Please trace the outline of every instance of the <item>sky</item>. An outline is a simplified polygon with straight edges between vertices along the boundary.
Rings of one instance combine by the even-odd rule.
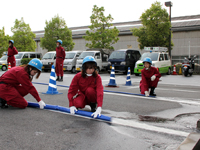
[[[33,31],[37,31],[44,30],[45,25],[45,21],[48,21],[58,14],[61,17],[65,20],[68,27],[74,27],[85,26],[90,25],[90,17],[92,13],[92,9],[95,4],[99,7],[104,7],[106,17],[109,13],[114,18],[113,23],[120,22],[137,21],[145,10],[150,8],[152,3],[157,2],[154,0],[94,0],[56,0],[58,1],[52,0],[1,0],[0,3],[1,6],[0,11],[0,29],[5,28],[5,33],[11,36],[12,34],[11,29],[14,25],[15,20],[18,19],[24,18],[25,23],[29,24],[32,30]],[[170,0],[173,4],[172,11],[172,17],[185,16],[192,15],[196,15],[200,14],[200,0],[192,0],[188,1],[178,0]],[[161,2],[163,8],[166,8],[169,13],[169,8],[165,7],[164,3],[169,0],[156,0],[159,2]]]

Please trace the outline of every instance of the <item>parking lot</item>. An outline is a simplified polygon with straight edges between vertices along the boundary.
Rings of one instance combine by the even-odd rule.
[[[186,138],[192,132],[199,132],[196,128],[196,124],[200,117],[200,103],[199,94],[200,86],[198,83],[200,76],[185,77],[180,75],[163,75],[156,91],[157,97],[147,97],[135,95],[125,94],[123,92],[136,94],[140,94],[139,87],[141,76],[137,76],[131,75],[132,86],[125,86],[126,80],[126,75],[116,73],[116,82],[119,87],[115,88],[111,88],[105,87],[109,82],[110,74],[105,73],[100,73],[104,87],[104,99],[102,110],[102,114],[108,116],[112,117],[112,122],[108,123],[95,120],[47,110],[40,110],[36,108],[28,108],[21,110],[16,108],[0,109],[1,113],[0,146],[4,149],[32,149],[36,150],[47,149],[100,149],[139,149],[143,150],[150,149],[156,150],[160,149],[173,150],[177,148]],[[38,91],[43,101],[47,104],[58,105],[68,107],[68,101],[67,96],[68,88],[60,85],[69,86],[75,74],[65,72],[64,77],[64,82],[57,82],[57,88],[59,92],[64,93],[59,95],[47,95],[41,93],[47,91],[48,87],[50,72],[43,72],[38,80],[34,79],[34,85]],[[25,97],[27,101],[36,102],[32,95],[28,95]],[[89,107],[85,107],[84,111],[90,111]],[[43,85],[37,83],[45,83]],[[114,93],[115,90],[119,93]]]

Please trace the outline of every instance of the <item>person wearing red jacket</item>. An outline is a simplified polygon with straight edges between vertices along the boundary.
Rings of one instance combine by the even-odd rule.
[[[7,107],[9,105],[20,108],[26,108],[28,104],[24,97],[26,95],[29,93],[37,100],[41,109],[43,109],[45,105],[45,104],[41,99],[37,91],[31,82],[33,78],[33,76],[37,74],[36,78],[38,78],[39,77],[42,70],[42,63],[39,59],[35,58],[36,59],[32,59],[28,64],[29,65],[19,66],[15,67],[4,73],[0,78],[0,104],[1,108]]]
[[[13,40],[9,40],[9,45],[8,52],[7,56],[8,56],[7,62],[8,64],[11,63],[11,67],[15,67],[16,65],[16,61],[14,55],[18,54],[18,53],[17,49],[13,46],[14,42]]]
[[[62,44],[62,40],[57,40],[56,56],[56,69],[55,69],[57,77],[56,81],[63,81],[63,64],[65,57],[65,51],[63,47],[61,46]],[[61,77],[59,80],[59,76]]]
[[[157,86],[159,79],[161,76],[161,75],[158,70],[154,67],[151,66],[152,64],[151,58],[148,58],[148,57],[144,59],[143,62],[145,68],[141,71],[142,80],[140,82],[140,86],[141,94],[145,94],[145,96],[150,96],[148,95],[155,96],[157,95],[154,92],[154,91]],[[151,89],[150,94],[149,93],[149,88]]]
[[[87,105],[90,105],[91,109],[91,112],[95,112],[91,115],[95,118],[98,116],[101,116],[101,112],[103,103],[103,88],[102,81],[100,76],[97,72],[96,70],[97,66],[96,60],[91,56],[86,56],[83,61],[82,66],[82,71],[74,76],[74,77],[70,85],[70,87],[68,91],[68,96],[70,111],[71,114],[74,114],[78,107],[79,108],[84,108],[86,104]],[[97,110],[96,108],[97,106]]]

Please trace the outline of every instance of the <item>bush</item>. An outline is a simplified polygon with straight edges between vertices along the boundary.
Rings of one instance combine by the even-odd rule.
[[[22,66],[23,65],[26,64],[30,63],[28,62],[34,58],[23,58],[21,61]]]

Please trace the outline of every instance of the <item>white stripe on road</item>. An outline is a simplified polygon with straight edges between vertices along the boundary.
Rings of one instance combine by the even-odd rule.
[[[116,93],[112,93],[104,92],[104,94],[112,95],[119,96],[131,97],[135,97],[144,99],[148,99],[160,101],[166,101],[180,103],[188,104],[193,105],[200,105],[200,102],[188,100],[180,99],[182,100],[178,99],[180,100],[175,100],[164,97],[154,97],[156,98],[150,97],[140,96],[134,95],[122,94]]]
[[[112,118],[112,123],[115,124],[120,125],[127,126],[140,129],[143,129],[156,132],[164,133],[174,135],[186,137],[190,134],[189,133],[181,131],[170,129],[165,128],[161,127],[154,126],[146,124],[142,122],[139,122],[135,120],[127,120],[116,118]]]
[[[142,129],[155,132],[164,133],[172,135],[174,135],[186,137],[190,134],[189,133],[181,131],[170,129],[159,127],[154,126],[146,124],[142,122],[139,122],[135,120],[127,120],[116,118],[112,118],[112,119],[111,123],[114,124],[118,125],[131,127],[134,128]],[[79,117],[92,120],[107,122],[108,121],[98,120],[100,119],[95,119],[87,117],[74,114],[74,115],[71,116],[74,116]],[[48,110],[50,111],[57,112],[63,114],[71,115],[70,113],[63,112],[54,110]]]
[[[198,91],[193,91],[189,90],[175,89],[169,89],[165,88],[167,89],[163,88],[159,88],[159,87],[155,89],[160,90],[165,90],[170,91],[168,90],[173,91],[186,92],[200,92]]]

